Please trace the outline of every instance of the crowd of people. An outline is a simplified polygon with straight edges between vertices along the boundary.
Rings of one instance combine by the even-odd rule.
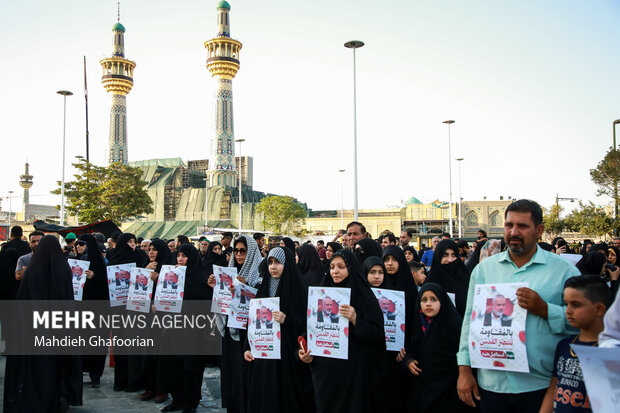
[[[222,407],[231,412],[467,412],[589,412],[590,406],[578,360],[570,344],[620,346],[620,307],[615,300],[620,270],[616,264],[620,239],[615,239],[613,245],[585,243],[576,249],[559,237],[550,244],[539,242],[544,231],[541,206],[530,200],[517,200],[506,208],[503,239],[490,239],[481,229],[475,242],[455,239],[447,232],[431,239],[429,247],[413,248],[411,231],[403,231],[399,237],[387,231],[374,240],[361,222],[351,222],[331,242],[301,243],[285,237],[276,244],[266,242],[265,234],[238,235],[223,233],[220,241],[198,240],[198,248],[183,234],[173,240],[138,239],[131,233],[113,234],[107,241],[102,234],[67,235],[64,249],[56,237],[34,230],[24,242],[21,227],[11,228],[11,238],[0,251],[0,294],[3,300],[72,299],[71,274],[66,258],[90,261],[82,300],[109,300],[106,266],[131,263],[151,271],[151,279],[157,281],[162,265],[186,266],[184,300],[211,300],[215,284],[213,265],[236,267],[239,281],[257,289],[256,298],[280,297],[280,310],[273,313],[273,322],[281,324],[281,358],[277,360],[253,358],[246,330],[228,327],[226,315],[217,314],[216,325],[221,337],[221,356],[114,356],[114,391],[140,392],[141,401],[168,402],[161,410],[191,412],[199,405],[204,367],[220,367]],[[8,356],[5,377],[4,412],[56,412],[82,403],[82,374],[88,373],[91,387],[99,387],[106,361],[106,354],[78,357]],[[514,305],[527,310],[525,333],[529,373],[471,368],[469,334],[476,285],[527,282],[529,287],[518,288]],[[337,315],[348,320],[348,359],[325,358],[314,354],[299,343],[306,334],[308,288],[316,286],[350,288],[350,304],[339,306]],[[377,299],[370,288],[402,291],[405,301],[404,346],[398,351],[386,351],[384,327],[385,307]],[[509,323],[503,313],[507,298],[498,295],[487,317],[489,325]],[[581,254],[575,265],[563,256]],[[10,315],[0,314],[2,325]]]

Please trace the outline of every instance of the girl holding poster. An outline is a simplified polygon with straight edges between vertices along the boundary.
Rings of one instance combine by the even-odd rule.
[[[263,280],[257,292],[256,298],[280,297],[280,311],[273,311],[273,320],[280,324],[280,360],[254,358],[250,350],[250,344],[246,339],[244,358],[249,362],[248,377],[247,412],[311,412],[315,410],[313,396],[312,383],[309,368],[297,360],[298,337],[304,333],[306,321],[306,289],[292,253],[287,248],[275,247],[268,255],[268,267],[261,274]]]
[[[359,262],[352,252],[344,249],[334,253],[330,266],[330,276],[325,278],[322,284],[326,287],[350,288],[351,292],[350,305],[340,305],[339,314],[349,320],[349,326],[345,333],[349,337],[348,360],[315,356],[300,349],[298,355],[303,362],[310,364],[315,392],[315,400],[318,412],[366,412],[385,411],[384,406],[379,405],[379,393],[383,393],[380,372],[385,349],[385,339],[383,325],[383,316],[376,298],[363,276]]]
[[[82,299],[83,301],[92,300],[109,300],[106,265],[102,255],[99,250],[98,243],[92,234],[81,234],[76,243],[77,259],[90,262],[89,270],[85,271],[86,277]],[[82,356],[83,371],[89,373],[91,387],[99,387],[100,383],[100,379],[104,371],[106,356],[106,349],[102,349],[102,354]]]
[[[174,362],[166,369],[167,376],[166,390],[172,395],[172,402],[162,411],[171,411],[175,409],[187,411],[194,411],[198,405],[201,398],[201,388],[205,364],[205,356],[186,355],[167,358]],[[177,265],[186,267],[183,300],[207,300],[207,276],[199,256],[198,250],[192,244],[186,243],[178,247],[177,258]],[[203,338],[198,332],[191,340],[200,340]]]
[[[467,407],[459,400],[456,388],[456,384],[458,376],[458,367],[456,357],[458,351],[461,325],[462,320],[444,289],[440,285],[426,282],[420,289],[418,303],[416,308],[412,332],[412,338],[405,361],[411,374],[417,376],[413,383],[413,391],[409,401],[409,406],[407,411],[448,413],[462,411]]]
[[[222,336],[221,377],[221,387],[222,407],[232,410],[245,410],[244,385],[244,367],[243,349],[247,332],[239,329],[227,327],[227,315],[216,314],[216,321],[217,328]],[[230,267],[236,267],[238,272],[238,280],[252,287],[256,287],[259,282],[259,266],[263,259],[256,242],[251,236],[241,235],[234,243],[233,255],[228,265]],[[211,288],[215,287],[215,278],[212,273],[208,281]]]

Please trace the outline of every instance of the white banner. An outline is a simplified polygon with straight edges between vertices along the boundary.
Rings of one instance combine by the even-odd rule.
[[[248,341],[250,345],[251,353],[254,358],[273,359],[281,359],[281,335],[280,324],[274,320],[272,315],[274,311],[279,311],[279,297],[272,298],[267,298],[253,299],[250,301],[248,327]]]
[[[136,263],[124,264],[111,266],[107,266],[108,285],[109,289],[110,307],[125,306],[127,302],[131,270],[136,266]]]
[[[213,268],[216,284],[214,288],[211,312],[227,315],[230,315],[230,306],[233,295],[230,289],[237,276],[237,271],[236,267],[223,267],[214,265]]]
[[[168,312],[180,313],[183,301],[184,288],[186,271],[186,266],[163,265],[161,268],[156,288],[154,305],[156,310]]]
[[[135,267],[131,269],[129,289],[127,306],[125,307],[129,310],[149,313],[152,295],[153,280],[149,277],[152,270]]]
[[[230,314],[228,318],[227,327],[242,329],[246,329],[247,327],[249,307],[250,305],[250,300],[256,296],[257,289],[244,284],[235,278],[233,281],[233,285],[235,289],[230,306]]]
[[[404,292],[392,290],[384,289],[371,288],[377,299],[383,313],[384,321],[384,328],[386,344],[387,351],[399,351],[405,347],[405,303]]]
[[[80,260],[72,259],[68,259],[68,263],[71,269],[72,275],[72,280],[74,296],[74,300],[78,301],[82,301],[83,291],[84,285],[86,281],[86,276],[85,271],[89,269],[90,265],[89,261]]]
[[[475,288],[469,335],[469,348],[471,367],[506,371],[529,372],[529,368],[526,347],[526,333],[525,329],[527,312],[517,304],[516,293],[517,289],[528,286],[528,283],[504,283],[500,284],[478,284]]]
[[[348,342],[349,320],[339,314],[339,309],[341,305],[349,305],[350,301],[350,288],[318,287],[309,287],[307,321],[308,348],[314,356],[343,359],[348,359]]]

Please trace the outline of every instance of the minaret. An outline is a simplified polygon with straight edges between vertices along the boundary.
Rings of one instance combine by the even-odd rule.
[[[21,174],[19,183],[22,188],[24,188],[23,197],[23,206],[24,214],[26,211],[26,205],[29,204],[29,190],[33,185],[33,176],[29,174],[29,163],[25,163],[25,172],[22,176]]]
[[[136,65],[136,63],[125,58],[124,49],[124,36],[125,28],[120,22],[120,11],[118,21],[113,27],[114,39],[114,49],[111,57],[100,60],[100,63],[103,69],[102,84],[106,91],[112,93],[112,100],[110,116],[109,151],[109,163],[120,162],[126,164],[128,160],[127,151],[127,128],[126,105],[126,96],[132,88],[133,84],[133,71]]]
[[[239,52],[242,47],[240,42],[230,38],[230,31],[229,14],[231,7],[226,1],[222,0],[218,4],[217,8],[218,12],[217,20],[218,28],[216,37],[204,43],[208,54],[206,65],[211,74],[217,80],[217,86],[214,98],[215,113],[214,120],[214,130],[212,135],[209,162],[209,186],[237,186],[234,149],[233,105],[232,98],[232,80],[239,69]]]

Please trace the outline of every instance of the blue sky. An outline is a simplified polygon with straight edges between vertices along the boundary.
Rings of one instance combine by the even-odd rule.
[[[394,206],[412,195],[426,201],[448,198],[447,131],[441,121],[452,118],[452,158],[462,157],[462,193],[465,200],[496,199],[501,195],[533,198],[547,206],[553,203],[556,193],[604,204],[609,199],[597,198],[588,174],[612,143],[612,120],[620,118],[619,1],[390,1],[333,0],[329,1],[231,0],[231,35],[242,42],[241,68],[234,81],[235,138],[244,138],[243,153],[254,156],[254,189],[294,196],[314,209],[337,209],[340,205],[340,181],[337,170],[345,168],[345,207],[352,207],[352,54],[342,43],[356,38],[367,43],[357,54],[358,84],[359,200],[361,209]],[[84,111],[82,58],[86,54],[89,89],[89,117],[92,161],[102,165],[107,144],[110,99],[100,84],[101,71],[98,60],[112,54],[112,26],[116,21],[116,1],[40,1],[0,2],[2,64],[0,68],[1,113],[0,131],[4,144],[4,161],[0,167],[0,197],[16,190],[13,206],[22,201],[18,177],[27,158],[36,179],[30,195],[33,203],[59,202],[49,194],[61,174],[62,98],[54,92],[63,88],[74,91],[67,108],[67,159],[84,154]],[[216,34],[216,1],[160,1],[132,0],[121,3],[121,21],[125,27],[126,56],[136,62],[133,91],[128,96],[129,160],[181,156],[184,160],[207,158],[211,136],[213,83],[206,68],[204,42]],[[458,169],[453,165],[453,199],[458,197]]]

